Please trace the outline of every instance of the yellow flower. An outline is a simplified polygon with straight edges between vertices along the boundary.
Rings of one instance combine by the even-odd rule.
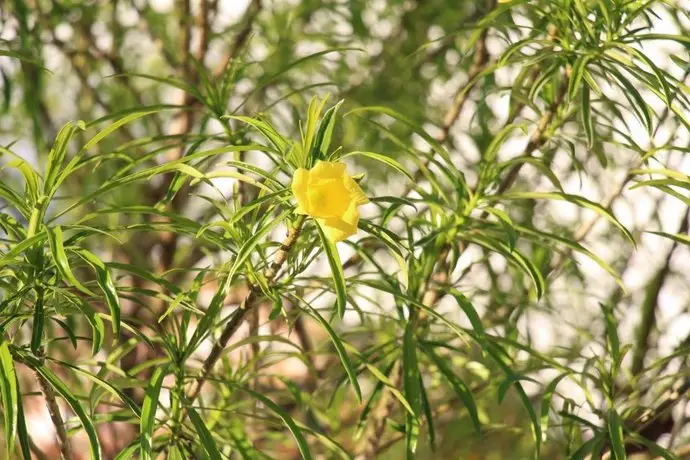
[[[356,233],[359,217],[358,206],[370,202],[353,178],[346,173],[346,164],[338,162],[320,161],[310,170],[299,168],[295,173],[292,184],[292,190],[298,204],[296,213],[308,215],[316,219],[323,229],[327,237],[334,242],[341,241]]]

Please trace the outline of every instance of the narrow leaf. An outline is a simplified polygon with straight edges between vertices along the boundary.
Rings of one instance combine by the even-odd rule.
[[[201,444],[211,460],[221,460],[222,458],[214,439],[203,420],[192,406],[187,406],[186,410],[191,421],[195,428]]]
[[[336,306],[338,316],[342,319],[345,312],[347,302],[346,285],[342,265],[335,243],[331,242],[326,236],[320,224],[315,221],[318,232],[331,269],[337,299]]]
[[[20,397],[17,385],[17,378],[15,370],[14,362],[9,349],[9,345],[7,341],[3,341],[0,345],[0,393],[2,401],[2,407],[4,419],[5,434],[6,456],[9,459],[13,457],[14,446],[17,427],[18,401]]]
[[[158,406],[159,398],[162,385],[165,376],[167,372],[167,364],[156,369],[146,390],[146,395],[143,402],[141,414],[140,436],[141,456],[142,460],[152,460],[153,434],[155,428],[156,422],[155,418]]]

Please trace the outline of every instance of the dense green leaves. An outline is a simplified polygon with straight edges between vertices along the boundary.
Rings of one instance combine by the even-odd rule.
[[[113,331],[114,336],[118,336],[120,332],[120,322],[121,310],[118,295],[109,270],[103,262],[91,252],[85,249],[79,249],[74,251],[96,271],[96,280],[103,293],[105,302],[110,312]]]
[[[403,458],[625,458],[633,449],[670,459],[688,443],[686,420],[666,417],[683,404],[690,383],[684,374],[688,337],[682,326],[682,287],[690,282],[683,264],[688,245],[689,180],[686,162],[690,104],[687,13],[672,2],[554,0],[366,2],[183,2],[37,2],[11,0],[2,12],[0,49],[0,301],[0,391],[5,457],[60,450],[29,413],[46,403],[31,384],[36,379],[55,389],[71,447],[101,456],[97,428],[106,454],[118,458]],[[340,178],[324,175],[300,191],[299,204],[314,215],[295,215],[294,174],[323,160],[346,162],[369,200],[353,213],[338,191]],[[331,216],[347,214],[360,232],[335,246],[318,222],[354,227]]]

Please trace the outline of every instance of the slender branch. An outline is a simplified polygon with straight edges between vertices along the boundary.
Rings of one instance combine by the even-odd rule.
[[[230,53],[226,59],[225,63],[214,71],[214,78],[222,75],[231,59],[246,43],[254,21],[261,8],[261,0],[255,0],[247,9],[243,20],[244,25],[233,42]],[[203,104],[190,93],[184,92],[182,106],[190,108],[180,112],[171,129],[171,134],[186,134],[191,131],[195,120],[195,109]],[[196,23],[200,30],[200,40],[194,58],[202,67],[209,47],[210,31],[209,6],[214,7],[206,1],[202,1]],[[181,37],[181,46],[184,50],[182,67],[184,71],[184,78],[194,86],[200,79],[200,75],[195,71],[191,62],[190,45],[191,36],[188,22],[181,20],[180,26],[184,28]],[[177,249],[177,234],[169,234],[162,242],[161,272],[170,269]],[[153,194],[158,201],[163,197],[174,177],[170,174]],[[181,158],[184,153],[185,145],[181,144],[180,146],[168,152],[168,161],[174,161]],[[186,193],[180,192],[172,203],[173,208],[180,209],[186,201]],[[189,9],[189,0],[183,3],[183,13]]]
[[[35,374],[37,381],[46,401],[47,408],[51,419],[55,427],[57,436],[58,445],[60,449],[62,458],[65,460],[72,460],[73,456],[72,450],[59,407],[54,391],[50,384],[36,371]]]
[[[478,82],[477,76],[487,68],[489,61],[489,56],[486,44],[488,29],[484,29],[480,35],[477,41],[471,66],[468,72],[466,83],[458,89],[453,98],[453,102],[446,112],[441,125],[441,130],[435,139],[441,144],[447,143],[451,130],[457,121],[472,90]],[[430,156],[434,153],[431,152],[422,159],[420,166],[413,175],[414,180],[407,184],[402,194],[403,197],[408,196],[417,185],[424,177],[426,169],[430,162]],[[343,269],[346,270],[357,265],[363,260],[360,253],[356,253],[343,263]],[[495,6],[495,0],[488,0],[487,5],[491,11]]]
[[[648,350],[648,343],[650,334],[656,323],[656,313],[660,292],[670,272],[670,266],[671,260],[678,246],[678,241],[674,240],[671,248],[662,267],[648,284],[646,291],[645,298],[641,306],[641,315],[636,334],[632,357],[631,370],[632,375],[636,376],[640,374],[643,369],[644,364],[644,360]],[[682,234],[687,233],[688,229],[688,220],[690,209],[689,207],[683,218],[679,229],[677,233]]]
[[[250,286],[248,294],[234,313],[232,317],[223,330],[219,341],[214,344],[211,351],[203,364],[201,374],[187,393],[187,397],[190,402],[196,399],[215,365],[220,358],[231,337],[235,334],[237,330],[242,323],[247,313],[251,311],[257,306],[257,302],[261,297],[262,292],[260,287],[254,284]],[[272,284],[278,271],[282,266],[286,260],[290,250],[297,240],[305,220],[305,216],[300,216],[297,220],[294,227],[289,230],[287,235],[280,248],[276,253],[273,261],[264,274],[267,284]]]
[[[570,74],[569,68],[564,75],[564,80],[557,95],[554,100],[548,108],[542,115],[539,120],[536,128],[533,132],[521,156],[526,157],[530,156],[545,143],[548,138],[546,134],[558,110],[563,103],[567,93]],[[514,184],[524,163],[521,162],[516,164],[511,168],[498,187],[497,194],[502,194]]]
[[[564,100],[568,85],[568,72],[557,96],[547,110],[541,117],[537,126],[526,146],[523,155],[530,156],[536,150],[542,146],[547,139],[546,134],[557,112]],[[390,414],[395,405],[382,395],[377,408],[377,414],[374,418],[371,429],[368,436],[364,438],[361,460],[375,459],[382,436],[382,430],[381,425]],[[447,282],[450,268],[446,260],[450,249],[450,246],[444,246],[439,255],[436,269],[427,282],[426,290],[423,295],[423,304],[428,307],[433,306],[438,300],[442,292],[436,285]],[[517,178],[522,164],[518,164],[510,170],[499,187],[498,193],[502,193],[510,187]],[[451,109],[446,120],[451,126],[459,113],[454,111],[455,104]],[[414,318],[415,324],[424,319],[421,314]],[[447,137],[450,128],[441,132]],[[456,98],[456,103],[464,99]]]
[[[488,29],[484,29],[477,42],[473,59],[468,75],[467,84],[459,89],[454,98],[453,103],[446,113],[440,132],[435,139],[440,143],[445,143],[448,139],[452,128],[458,119],[472,89],[477,82],[476,78],[486,67],[489,60],[486,44]],[[396,402],[391,392],[385,387],[370,419],[367,429],[360,443],[358,460],[372,460],[377,457],[385,428],[386,421],[395,408]],[[441,293],[434,283],[443,284],[448,280],[448,266],[446,260],[451,247],[444,245],[440,252],[438,259],[439,268],[436,272],[432,272],[426,282],[421,302],[428,307],[435,305]],[[402,196],[407,196],[418,181],[422,179],[425,169],[429,162],[429,157],[425,157],[415,175],[413,184],[409,184]],[[402,366],[400,361],[396,361],[391,372],[390,380],[393,387],[398,387],[402,379]],[[357,253],[343,265],[344,269],[357,263]],[[425,316],[416,311],[415,316],[411,319],[416,325]],[[495,1],[488,0],[487,5],[489,10],[495,6]]]
[[[245,45],[249,38],[258,14],[262,11],[262,0],[253,0],[247,9],[242,20],[243,25],[232,44],[224,60],[215,68],[215,74],[219,75],[223,73],[227,67]]]
[[[489,61],[489,55],[487,50],[486,41],[488,33],[488,28],[482,31],[476,43],[472,63],[467,76],[467,83],[459,88],[454,97],[453,102],[445,114],[441,128],[441,132],[436,136],[436,140],[441,144],[445,143],[449,138],[451,129],[455,124],[472,90],[478,82],[477,76],[487,68]],[[406,196],[409,194],[419,181],[423,179],[425,170],[430,161],[430,156],[424,157],[420,166],[414,176],[414,181],[409,183],[402,196]],[[488,1],[488,9],[491,10],[495,5],[493,0]]]
[[[383,391],[369,422],[367,429],[358,449],[361,453],[356,460],[375,460],[379,452],[387,419],[396,407],[396,400],[387,386]],[[447,243],[441,249],[437,258],[437,263],[426,280],[422,295],[422,304],[431,309],[443,294],[443,287],[448,281],[450,268],[447,260],[451,247]],[[401,384],[403,369],[400,360],[397,360],[392,368],[390,376],[391,387],[396,388]],[[416,328],[418,324],[426,319],[426,312],[413,309],[409,320],[413,322],[412,327]]]
[[[361,454],[356,457],[356,460],[376,460],[380,445],[388,418],[395,408],[396,404],[396,399],[391,391],[386,388],[381,392],[381,396],[373,412],[365,434],[360,444],[360,448]],[[391,386],[395,388],[399,387],[402,379],[402,363],[398,359],[391,370],[390,379]]]

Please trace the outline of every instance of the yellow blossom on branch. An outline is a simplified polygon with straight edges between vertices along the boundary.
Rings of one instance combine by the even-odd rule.
[[[292,181],[292,190],[298,204],[296,212],[300,214],[308,215],[316,219],[323,229],[327,237],[334,242],[341,241],[356,233],[359,217],[358,206],[370,202],[357,183],[346,171],[346,165],[340,162],[320,161],[311,169],[298,168]]]

